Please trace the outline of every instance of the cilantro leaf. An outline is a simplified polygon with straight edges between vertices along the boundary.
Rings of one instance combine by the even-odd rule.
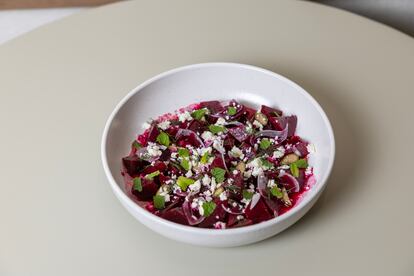
[[[209,129],[213,134],[216,134],[220,132],[223,132],[227,129],[223,126],[213,125],[211,125],[210,124]]]
[[[201,120],[206,113],[207,111],[208,110],[204,108],[202,109],[196,110],[191,113],[191,115],[194,119],[199,120]]]
[[[208,162],[209,158],[210,157],[208,152],[206,151],[201,158],[200,162],[203,164],[206,164]]]
[[[224,169],[217,167],[216,167],[211,170],[211,173],[215,179],[217,183],[220,183],[224,181],[225,177],[225,175],[226,171]]]
[[[160,144],[165,146],[168,147],[170,143],[170,140],[168,134],[164,132],[159,132],[161,133],[157,136],[156,141]]]
[[[298,167],[296,163],[291,163],[290,166],[290,170],[293,176],[297,178],[298,176],[299,178],[299,171]]]
[[[216,204],[212,201],[208,202],[204,202],[202,206],[202,207],[204,211],[204,212],[203,216],[207,217],[211,215],[214,211],[216,207]]]
[[[178,151],[179,156],[182,157],[189,157],[189,150],[185,148],[179,148]]]
[[[132,146],[136,149],[140,149],[142,146],[139,142],[135,140],[132,144]]]
[[[160,171],[158,170],[156,171],[155,171],[146,175],[145,178],[152,180],[153,178],[159,175],[160,175]]]
[[[243,198],[248,200],[252,198],[253,194],[253,193],[246,190],[243,190]]]
[[[263,138],[260,143],[260,147],[261,149],[266,150],[271,144],[270,140],[266,138]]]
[[[279,199],[281,199],[283,196],[283,194],[281,190],[276,186],[275,186],[271,188],[270,191],[272,195]]]
[[[153,197],[154,207],[157,209],[161,209],[165,208],[165,200],[164,196],[160,195],[156,195]]]
[[[195,180],[183,176],[179,176],[177,180],[177,184],[181,189],[182,191],[186,191],[189,185],[193,184],[195,181]]]
[[[190,170],[190,163],[187,159],[183,159],[180,163],[181,167],[185,169],[186,171]]]
[[[231,106],[229,106],[227,110],[228,115],[229,115],[231,116],[236,114],[237,110],[235,107]]]
[[[142,187],[141,178],[139,177],[135,177],[133,180],[133,189],[136,191],[141,192],[143,188]]]
[[[308,167],[308,164],[306,159],[299,159],[299,160],[295,162],[298,168],[302,168],[303,169]]]

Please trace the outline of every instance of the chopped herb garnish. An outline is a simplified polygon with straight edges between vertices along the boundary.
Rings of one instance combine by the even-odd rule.
[[[199,120],[201,120],[206,113],[207,111],[208,110],[204,108],[202,109],[196,110],[191,113],[191,115],[194,119]]]
[[[165,146],[168,147],[170,143],[170,140],[168,134],[164,132],[159,132],[161,133],[157,136],[156,141],[160,144]]]
[[[153,178],[159,175],[160,175],[160,171],[158,170],[156,171],[155,171],[146,175],[145,178],[152,180]]]
[[[236,192],[241,189],[240,188],[240,187],[235,185],[230,185],[226,188],[233,191],[237,191]]]
[[[209,158],[210,157],[208,152],[206,151],[201,158],[200,162],[203,164],[206,164],[208,162]]]
[[[195,181],[195,180],[183,176],[179,176],[177,180],[177,184],[181,189],[182,191],[186,191],[188,186],[194,183]]]
[[[132,144],[132,146],[136,149],[140,149],[142,146],[139,142],[135,140]]]
[[[211,125],[210,124],[209,129],[213,134],[216,134],[220,132],[223,132],[227,129],[223,126],[213,125]]]
[[[298,168],[300,168],[304,169],[308,167],[308,164],[306,159],[300,159],[294,163],[296,164]]]
[[[252,198],[253,194],[253,193],[246,190],[243,190],[243,198],[249,200]]]
[[[183,168],[187,171],[190,170],[190,162],[186,159],[182,159],[184,160],[181,160],[180,164],[182,168]]]
[[[161,209],[165,208],[165,200],[164,196],[160,195],[156,195],[153,197],[154,207],[157,209]]]
[[[136,191],[141,192],[143,188],[142,187],[141,178],[139,177],[135,177],[133,180],[133,189]]]
[[[182,157],[189,157],[189,150],[185,148],[179,148],[178,151],[179,156]]]
[[[231,116],[236,114],[237,110],[235,107],[229,106],[227,110],[228,115],[229,115]]]
[[[273,167],[273,163],[272,163],[266,159],[262,159],[261,162],[262,160],[262,166],[266,168],[267,169],[269,169]]]
[[[270,140],[267,138],[263,138],[260,143],[260,148],[264,150],[266,150],[271,144]]]
[[[212,201],[208,202],[204,202],[202,206],[202,207],[204,211],[204,212],[203,216],[207,217],[211,215],[214,211],[216,207],[216,204]]]
[[[225,177],[225,175],[226,171],[224,169],[217,167],[216,167],[212,169],[211,172],[217,183],[220,183],[224,181]]]
[[[270,191],[272,195],[279,199],[281,199],[283,197],[283,193],[282,193],[281,189],[276,186],[275,186],[271,188]]]
[[[298,176],[299,178],[299,171],[298,167],[296,163],[291,163],[290,166],[290,170],[293,176],[297,178]]]

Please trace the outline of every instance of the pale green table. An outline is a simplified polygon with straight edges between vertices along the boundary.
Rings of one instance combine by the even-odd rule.
[[[414,139],[413,121],[414,40],[400,32],[346,12],[306,2],[292,1],[154,1],[148,0],[115,4],[76,15],[42,28],[0,47],[0,275],[198,275],[307,275],[414,275],[413,143]],[[316,206],[300,222],[274,238],[250,246],[227,249],[200,248],[173,242],[151,232],[131,217],[121,206],[112,193],[102,171],[99,152],[101,133],[107,117],[117,102],[131,89],[150,76],[177,66],[208,61],[228,61],[252,64],[264,67],[287,76],[300,84],[318,99],[330,117],[337,139],[337,159],[329,186]]]

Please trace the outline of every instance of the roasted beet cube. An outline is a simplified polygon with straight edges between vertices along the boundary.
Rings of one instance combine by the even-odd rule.
[[[123,164],[126,171],[130,176],[134,176],[138,174],[143,168],[149,164],[150,163],[139,158],[135,155],[131,155],[123,158],[122,159]]]
[[[234,127],[229,129],[229,132],[237,141],[242,142],[246,140],[249,136],[244,125],[239,125],[241,126]]]
[[[136,196],[139,200],[151,200],[156,193],[158,189],[158,185],[156,184],[154,180],[145,178],[146,177],[142,177],[141,179],[142,191],[135,190],[133,186],[132,189],[132,194]]]
[[[214,223],[220,221],[224,222],[226,219],[226,212],[223,208],[220,200],[218,199],[215,200],[216,207],[211,215],[206,218],[205,219],[204,221],[199,224],[199,227],[204,227],[209,228],[213,227]]]
[[[253,221],[253,223],[257,223],[271,219],[273,217],[270,213],[266,205],[263,201],[263,199],[260,199],[257,203],[252,209],[250,208],[251,204],[251,203],[247,206],[245,211],[246,217],[247,218]]]
[[[179,224],[188,225],[188,223],[187,218],[186,218],[182,209],[182,207],[177,207],[166,211],[162,213],[159,215],[165,219],[172,221]]]
[[[206,108],[212,113],[210,114],[215,114],[220,112],[224,110],[224,109],[220,102],[218,101],[204,101],[206,102],[201,102],[200,105],[202,108]]]
[[[155,125],[153,125],[150,130],[148,136],[148,141],[151,142],[155,142],[156,140],[156,139],[160,133],[158,129]]]
[[[282,111],[279,110],[274,108],[269,107],[265,105],[262,105],[260,111],[262,113],[268,117],[278,117],[282,116]]]
[[[230,136],[226,136],[226,137],[223,142],[223,144],[224,148],[228,151],[232,149],[235,144],[235,143],[234,139]]]
[[[193,120],[190,124],[188,128],[188,129],[193,131],[197,133],[197,132],[202,133],[206,128],[207,123],[197,120]]]
[[[149,174],[156,171],[164,172],[167,168],[167,167],[164,162],[158,161],[154,163],[154,165],[147,166],[142,172],[144,175]]]

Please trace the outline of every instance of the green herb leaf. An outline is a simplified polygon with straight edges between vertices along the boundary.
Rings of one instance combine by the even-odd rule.
[[[179,176],[177,180],[177,184],[181,189],[182,191],[186,191],[189,185],[193,184],[195,181],[195,180],[183,176]]]
[[[208,202],[204,202],[202,206],[204,211],[204,212],[203,216],[207,217],[211,215],[214,211],[216,207],[216,204],[212,201]]]
[[[178,151],[179,156],[182,157],[189,157],[189,150],[185,148],[179,148]]]
[[[211,125],[210,124],[209,129],[213,134],[216,134],[220,132],[223,132],[227,129],[223,126],[213,125]]]
[[[207,111],[208,110],[204,108],[202,109],[196,110],[191,113],[191,115],[194,119],[199,120],[201,120],[206,113]]]
[[[300,159],[294,163],[296,164],[298,168],[302,168],[303,169],[308,167],[308,164],[306,159]]]
[[[201,158],[200,162],[203,164],[206,164],[208,162],[209,158],[210,157],[208,152],[205,152]]]
[[[299,178],[299,171],[298,167],[296,163],[291,163],[290,166],[290,170],[293,176],[297,178],[298,176]]]
[[[271,144],[270,140],[266,138],[263,138],[260,143],[260,147],[261,149],[266,150]]]
[[[243,190],[243,198],[248,200],[252,198],[253,194],[253,193],[246,190]]]
[[[228,115],[229,115],[231,116],[236,114],[237,110],[235,107],[229,106],[227,110]]]
[[[262,166],[268,169],[272,168],[274,166],[271,162],[266,159],[263,158],[261,161],[262,162]]]
[[[235,185],[231,185],[226,188],[233,191],[236,192],[241,189],[240,188],[240,187]]]
[[[224,169],[217,167],[216,167],[211,170],[211,173],[215,179],[217,183],[220,183],[224,181],[225,177],[225,175],[226,171]]]
[[[136,191],[141,192],[143,188],[142,187],[141,178],[139,177],[135,177],[133,180],[133,189]]]
[[[136,149],[140,149],[142,146],[139,142],[135,140],[132,144],[132,146]]]
[[[166,208],[165,207],[165,200],[164,196],[160,195],[155,195],[153,198],[153,200],[155,208],[160,209]]]
[[[181,160],[180,164],[182,168],[183,168],[187,171],[190,170],[190,162],[186,159],[182,159],[184,160]]]
[[[281,199],[283,197],[283,193],[282,193],[281,189],[276,186],[275,186],[271,188],[270,191],[272,195],[279,199]]]
[[[161,133],[157,136],[156,141],[160,144],[165,146],[168,147],[170,143],[170,140],[168,134],[164,132],[159,132]]]
[[[158,170],[156,171],[155,171],[151,173],[146,175],[145,178],[152,180],[153,178],[159,175],[160,175],[160,171]]]

